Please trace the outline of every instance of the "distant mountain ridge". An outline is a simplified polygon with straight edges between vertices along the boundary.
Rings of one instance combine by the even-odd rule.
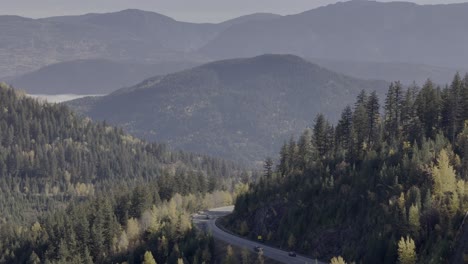
[[[157,75],[162,75],[182,70],[193,67],[200,64],[193,62],[166,62],[155,64],[151,64],[113,61],[102,59],[91,59],[87,60],[79,60],[60,63],[50,65],[33,72],[14,78],[7,80],[12,86],[32,94],[108,94],[120,88],[134,85],[147,78]]]
[[[292,54],[307,58],[319,58],[341,60],[420,64],[464,69],[468,68],[468,36],[466,32],[468,3],[440,5],[417,5],[413,3],[401,2],[347,1],[322,7],[294,15],[282,16],[271,14],[254,14],[215,24],[206,23],[200,24],[181,22],[157,13],[130,9],[114,13],[32,19],[13,16],[0,16],[0,77],[21,75],[54,63],[86,59],[104,59],[142,63],[159,63],[163,61],[188,61],[201,62],[240,57],[251,57],[267,53]]]
[[[217,59],[254,56],[260,53],[290,53],[309,58],[313,57],[342,60],[388,62],[400,62],[435,65],[439,66],[468,68],[468,54],[466,50],[468,43],[468,36],[465,29],[468,24],[468,3],[440,5],[418,5],[413,3],[403,2],[350,1],[340,2],[308,11],[295,15],[290,15],[267,21],[254,21],[233,26],[223,32],[199,51],[206,56]],[[250,45],[243,45],[247,40]]]
[[[330,69],[330,70],[360,79],[383,80],[390,82],[399,81],[406,85],[412,85],[414,82],[419,85],[423,84],[429,79],[435,83],[440,85],[444,85],[451,82],[455,73],[457,72],[462,73],[468,71],[460,68],[452,68],[410,63],[386,62],[388,63],[380,62],[354,61],[348,60],[340,60],[328,59],[314,58],[308,60],[323,67]]]
[[[193,52],[205,45],[216,35],[230,26],[252,20],[257,20],[269,19],[277,16],[272,14],[255,14],[238,18],[217,24],[198,24],[177,21],[162,14],[132,9],[113,13],[97,14],[89,14],[77,16],[67,16],[36,19],[25,18],[16,16],[0,16],[0,33],[2,37],[0,41],[0,76],[16,76],[39,68],[54,63],[82,59],[112,59],[110,60],[156,63],[163,61],[196,61],[202,58]]]
[[[200,62],[183,61],[179,62],[163,62],[154,64],[106,60],[102,59],[89,59],[64,62],[50,65],[14,78],[0,78],[0,80],[12,85],[31,94],[75,94],[79,95],[102,94],[108,94],[124,87],[130,87],[148,78],[159,75],[163,75],[191,68],[203,63]],[[451,82],[455,72],[466,72],[466,70],[426,65],[402,63],[389,63],[323,59],[312,58],[308,60],[332,71],[361,79],[374,80],[382,80],[390,82],[398,80],[407,85],[411,85],[415,82],[421,85],[428,79],[442,85]]]
[[[353,98],[363,89],[368,91],[377,90],[382,96],[389,83],[382,81],[365,81],[332,72],[294,55],[264,55],[252,58],[227,60],[210,63],[177,73],[151,78],[135,86],[117,91],[101,98],[81,99],[67,103],[69,105],[94,119],[103,120],[120,126],[133,134],[147,139],[165,142],[176,148],[200,152],[250,162],[263,160],[265,156],[270,154],[291,136],[293,132],[311,125],[317,113],[322,112],[334,120],[338,117],[341,105],[352,102]]]

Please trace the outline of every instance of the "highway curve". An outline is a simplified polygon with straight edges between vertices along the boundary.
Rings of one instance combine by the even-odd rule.
[[[262,247],[264,256],[282,263],[291,264],[324,264],[326,263],[299,255],[295,257],[289,256],[287,251],[285,251],[249,240],[229,233],[219,228],[216,224],[216,219],[229,214],[233,211],[234,206],[227,206],[229,207],[224,207],[212,209],[202,214],[198,214],[194,216],[194,223],[199,224],[204,224],[206,231],[211,232],[214,238],[221,240],[227,243],[240,248],[245,248],[255,253],[254,247],[258,246]]]

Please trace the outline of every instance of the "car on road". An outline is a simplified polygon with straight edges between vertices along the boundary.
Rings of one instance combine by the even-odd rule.
[[[291,257],[295,257],[298,255],[294,252],[290,252],[287,254]]]
[[[259,246],[255,246],[254,248],[255,252],[263,252],[263,248]]]

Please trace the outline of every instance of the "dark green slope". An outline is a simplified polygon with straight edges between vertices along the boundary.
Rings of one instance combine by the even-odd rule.
[[[229,204],[235,194],[234,190],[239,190],[238,167],[228,162],[190,153],[169,151],[164,145],[147,143],[126,134],[119,129],[78,117],[65,106],[41,103],[5,85],[0,82],[0,263],[140,263],[149,259],[162,263],[212,263],[216,261],[213,238],[191,226],[191,215],[200,210]]]
[[[443,89],[428,82],[419,90],[412,88],[406,90],[396,83],[391,85],[384,102],[379,103],[377,96],[361,94],[353,108],[345,108],[342,116],[334,128],[322,115],[317,116],[313,129],[306,130],[298,141],[290,141],[281,148],[276,164],[265,162],[265,174],[256,184],[252,184],[249,192],[237,198],[234,213],[225,219],[226,226],[241,235],[255,239],[261,235],[266,243],[307,254],[325,261],[340,255],[349,263],[467,263],[467,239],[466,214],[468,207],[468,75],[462,80],[458,74],[450,85]],[[378,109],[384,109],[384,115],[378,113]]]
[[[102,123],[94,123],[87,119],[78,117],[64,105],[56,105],[44,104],[20,94],[5,85],[0,85],[0,207],[1,211],[0,224],[29,222],[45,211],[52,211],[66,205],[69,201],[79,200],[105,193],[118,187],[130,187],[148,182],[164,182],[165,190],[160,192],[161,197],[169,198],[175,191],[184,194],[201,191],[208,191],[208,185],[211,190],[222,185],[224,180],[237,173],[236,166],[221,160],[193,154],[169,151],[165,145],[145,142],[126,134],[121,130]]]

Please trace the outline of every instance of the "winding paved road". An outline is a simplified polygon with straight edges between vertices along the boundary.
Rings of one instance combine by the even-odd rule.
[[[233,211],[234,206],[227,206],[229,207],[224,207],[212,209],[202,214],[195,215],[193,219],[194,223],[204,226],[208,232],[211,232],[214,238],[221,240],[227,243],[240,248],[246,248],[255,253],[254,247],[258,246],[262,247],[264,256],[283,263],[290,264],[326,264],[323,262],[317,261],[317,260],[298,255],[295,257],[290,257],[287,251],[285,251],[239,237],[226,232],[216,226],[216,219],[229,214]]]

